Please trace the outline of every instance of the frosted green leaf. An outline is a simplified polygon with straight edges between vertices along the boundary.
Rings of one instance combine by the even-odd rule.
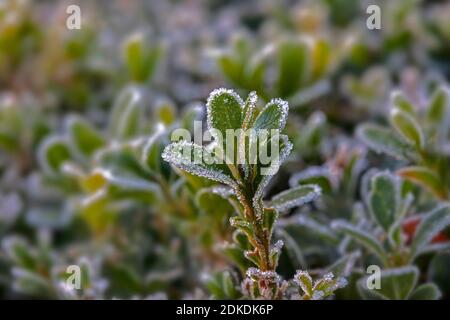
[[[276,86],[278,91],[278,95],[284,98],[291,96],[305,81],[310,71],[310,68],[308,63],[310,59],[308,47],[306,41],[300,41],[296,42],[290,41],[282,41],[278,46],[278,52],[277,60],[279,63],[279,71]]]
[[[402,92],[398,91],[394,91],[391,95],[391,103],[394,108],[399,108],[397,109],[401,110],[409,115],[414,116],[415,112],[414,108],[410,101],[406,98]]]
[[[369,289],[367,286],[367,276],[358,281],[358,289],[363,297],[366,299],[382,299],[403,300],[409,297],[418,280],[419,272],[416,266],[407,266],[405,267],[390,269],[381,271],[380,284],[380,289]]]
[[[63,164],[67,161],[71,159],[71,153],[68,141],[64,138],[55,136],[50,137],[46,138],[39,148],[38,153],[38,159],[41,166],[46,170],[50,172],[54,173],[58,172]]]
[[[157,45],[149,48],[144,41],[144,35],[141,33],[136,33],[127,39],[124,45],[124,50],[125,62],[132,80],[139,82],[144,82],[150,79],[156,69],[157,64],[162,52],[161,46]]]
[[[148,138],[142,150],[141,161],[148,169],[155,171],[159,171],[160,159],[160,154],[162,147],[160,141],[162,136],[166,133],[165,129],[163,125],[157,127],[156,131]]]
[[[417,256],[435,236],[450,224],[450,209],[448,205],[441,205],[425,215],[417,228],[414,238],[411,245],[411,257],[413,258]]]
[[[397,174],[403,178],[422,186],[427,189],[439,198],[444,199],[447,197],[446,185],[439,178],[436,173],[425,167],[419,166],[409,166],[401,169],[397,171]]]
[[[120,140],[136,136],[140,131],[143,118],[142,117],[142,95],[136,87],[128,87],[122,91],[115,101],[114,104],[109,122],[109,128],[111,135],[115,138]]]
[[[240,129],[242,125],[242,111],[244,103],[240,97],[232,90],[221,88],[211,92],[207,101],[207,115],[208,129],[216,129],[220,131],[223,138],[226,138],[226,129]]]
[[[233,179],[231,174],[228,171],[225,164],[212,163],[211,155],[204,147],[184,141],[169,144],[164,150],[161,157],[166,161],[179,168],[192,174],[223,183],[235,188],[236,184]],[[208,157],[209,161],[205,161]]]
[[[400,191],[398,182],[394,176],[386,172],[377,173],[372,179],[371,184],[371,190],[369,195],[368,204],[370,212],[377,223],[380,226],[387,232],[396,220],[398,212],[400,208]]]
[[[390,117],[391,122],[393,126],[400,135],[405,139],[419,148],[423,148],[424,144],[424,135],[419,125],[415,119],[409,114],[395,107],[391,112]]]
[[[262,215],[261,200],[263,198],[265,190],[267,186],[271,180],[273,176],[279,169],[281,165],[289,155],[291,151],[293,146],[286,135],[278,135],[271,138],[274,139],[280,139],[279,144],[280,148],[279,153],[279,158],[273,161],[272,165],[275,169],[270,172],[272,174],[261,175],[261,172],[257,173],[260,175],[256,182],[257,186],[256,191],[252,200],[253,204],[257,211],[258,218],[261,218]],[[261,168],[257,169],[261,171]]]
[[[442,123],[448,111],[449,105],[449,98],[450,94],[446,88],[442,86],[436,89],[429,103],[427,110],[427,116],[428,120],[435,124]]]
[[[281,131],[284,127],[288,116],[289,107],[287,102],[281,99],[276,98],[270,101],[265,107],[259,114],[256,119],[254,123],[254,129],[259,130],[263,129],[268,130],[277,129]]]
[[[274,196],[268,204],[268,206],[272,207],[280,211],[286,211],[290,209],[295,207],[300,206],[313,200],[319,196],[321,192],[320,188],[316,185],[302,185],[286,190]]]
[[[294,281],[303,291],[303,292],[309,296],[313,296],[313,281],[311,277],[308,272],[304,271],[298,270],[294,276]]]
[[[350,224],[346,222],[341,220],[337,220],[332,222],[332,228],[343,233],[348,235],[356,241],[365,247],[370,251],[376,255],[385,265],[387,261],[386,258],[386,253],[381,243],[374,237],[369,233]]]
[[[365,124],[357,128],[357,133],[358,138],[362,140],[366,145],[372,149],[377,152],[382,152],[394,157],[401,159],[408,159],[414,156],[413,150],[410,145],[405,142],[401,140],[391,130],[375,125],[369,124]]]
[[[255,120],[256,112],[256,103],[258,98],[256,92],[252,91],[248,96],[247,100],[245,102],[243,112],[243,126],[242,124],[243,129],[247,129],[252,127]]]
[[[105,144],[105,141],[101,134],[94,129],[88,122],[81,118],[77,116],[69,116],[67,125],[69,134],[74,145],[77,150],[78,151],[85,156],[89,156],[91,155]]]
[[[409,300],[437,300],[441,298],[442,294],[438,287],[433,283],[426,283],[419,286],[413,291],[409,297]]]

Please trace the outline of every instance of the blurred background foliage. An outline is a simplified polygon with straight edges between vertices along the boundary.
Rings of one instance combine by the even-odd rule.
[[[228,244],[237,239],[228,221],[236,210],[214,183],[177,170],[162,160],[160,154],[176,127],[194,131],[193,120],[205,120],[205,100],[211,90],[222,86],[234,88],[242,97],[255,89],[262,104],[278,96],[290,103],[290,116],[285,130],[295,149],[270,186],[269,195],[300,184],[317,183],[322,189],[322,197],[306,206],[281,215],[274,236],[285,241],[279,264],[280,275],[291,279],[297,269],[307,269],[313,276],[330,269],[349,280],[349,286],[337,292],[336,299],[383,298],[450,298],[450,262],[448,216],[440,217],[440,228],[430,229],[426,239],[433,237],[433,249],[416,258],[409,258],[409,247],[421,220],[434,208],[447,204],[449,196],[449,149],[450,5],[447,1],[393,0],[375,1],[381,8],[381,30],[368,30],[366,9],[374,1],[342,0],[298,1],[221,1],[217,0],[159,1],[122,0],[60,1],[2,0],[0,9],[0,298],[110,299],[149,298],[241,298],[242,271],[234,262],[243,257]],[[397,176],[389,185],[399,192],[392,229],[383,229],[368,203],[375,192],[373,178],[389,170]],[[361,284],[367,267],[377,259],[364,240],[376,239],[383,247],[392,230],[399,237],[396,248],[384,248],[383,280],[388,290],[372,297]],[[65,286],[66,267],[75,264],[82,268],[82,290],[71,290]],[[67,6],[76,3],[81,7],[82,29],[66,29]],[[399,284],[407,289],[400,295],[389,292],[389,288]],[[396,267],[404,278],[391,277]]]

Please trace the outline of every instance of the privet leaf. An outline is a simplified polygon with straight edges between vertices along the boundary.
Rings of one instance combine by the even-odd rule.
[[[304,293],[311,297],[312,297],[313,293],[313,281],[311,277],[308,272],[304,271],[297,271],[297,272],[294,277],[294,280],[298,286],[302,289]]]
[[[433,283],[426,283],[417,287],[412,293],[409,297],[409,300],[438,300],[442,295],[442,294],[438,287]]]
[[[247,129],[252,127],[256,117],[256,103],[258,98],[256,93],[257,92],[254,91],[250,92],[246,101],[245,102],[243,112],[243,122],[242,127],[243,129]]]
[[[316,185],[301,185],[296,187],[286,190],[274,196],[268,204],[268,206],[272,207],[280,211],[286,211],[297,206],[300,206],[313,200],[319,196],[321,192],[320,188]]]
[[[371,184],[371,190],[369,196],[369,201],[368,206],[375,221],[387,232],[396,220],[396,215],[400,208],[400,192],[398,183],[393,175],[386,172],[377,173],[372,179]]]
[[[401,159],[410,159],[413,155],[413,149],[409,145],[398,138],[391,130],[383,128],[379,126],[370,124],[365,124],[357,128],[357,136],[367,145],[372,149],[377,152],[382,152],[394,157]]]
[[[393,108],[397,108],[405,112],[409,115],[414,115],[415,111],[413,106],[410,101],[406,98],[402,92],[398,91],[394,91],[391,95],[391,103],[393,107]]]
[[[259,130],[263,129],[268,130],[276,129],[281,131],[284,128],[288,114],[289,108],[287,102],[281,99],[272,99],[259,114],[256,119],[253,126],[255,130]]]
[[[46,170],[50,172],[55,173],[59,171],[61,167],[66,161],[71,159],[71,153],[70,148],[67,141],[63,138],[55,136],[52,136],[45,139],[43,143],[40,146],[38,154],[39,161],[41,166]]]
[[[242,125],[242,109],[244,104],[241,98],[232,90],[221,88],[211,92],[207,101],[207,115],[208,129],[215,129],[219,130],[225,140],[227,129],[240,129]]]
[[[286,135],[279,135],[271,137],[274,139],[279,139],[279,157],[276,159],[272,159],[272,162],[270,168],[265,168],[259,167],[258,170],[259,170],[257,179],[255,179],[256,187],[256,191],[252,200],[254,206],[257,210],[258,215],[262,215],[262,210],[260,207],[260,202],[264,195],[267,186],[271,180],[273,176],[279,169],[281,165],[289,155],[293,147],[291,143]],[[267,169],[264,175],[262,172],[263,169]]]
[[[416,266],[407,266],[402,268],[389,269],[381,271],[380,284],[380,289],[369,289],[367,285],[368,277],[364,277],[358,281],[358,288],[362,296],[366,299],[382,299],[403,300],[409,297],[418,280],[419,272]]]
[[[109,122],[109,129],[113,137],[120,140],[130,138],[137,135],[141,127],[142,115],[142,95],[136,87],[128,87],[123,90],[117,98],[114,104]]]
[[[90,156],[97,150],[105,144],[104,138],[87,122],[83,119],[79,117],[75,116],[71,116],[68,121],[68,128],[69,134],[77,150],[86,156]]]
[[[265,229],[269,232],[267,233],[272,234],[273,229],[276,221],[278,217],[278,211],[272,208],[264,208],[263,223]]]
[[[212,163],[212,156],[204,147],[185,141],[168,144],[162,154],[162,158],[166,161],[181,169],[193,174],[226,184],[232,187],[237,186],[231,175],[226,168],[226,164],[218,164]]]
[[[391,112],[390,117],[391,122],[393,126],[400,135],[408,141],[414,145],[419,148],[423,148],[424,144],[424,136],[422,130],[416,120],[412,116],[401,110],[395,107]]]
[[[341,220],[337,220],[332,222],[332,228],[344,233],[348,235],[355,240],[365,247],[370,251],[376,255],[382,262],[386,264],[387,260],[386,259],[386,254],[384,249],[381,243],[369,233],[350,224],[346,222]]]
[[[279,44],[278,49],[279,73],[276,85],[277,87],[278,93],[281,97],[286,98],[293,94],[301,85],[305,80],[309,71],[309,64],[308,66],[309,56],[308,47],[305,41],[291,42],[287,41],[283,41]]]
[[[450,224],[450,207],[447,205],[441,205],[425,215],[417,228],[414,238],[411,244],[411,256],[412,258],[416,257],[437,234]]]
[[[449,97],[448,90],[444,87],[439,87],[434,93],[427,109],[427,117],[429,121],[435,124],[441,123],[444,119],[447,112],[449,101]]]
[[[419,166],[409,166],[401,169],[397,171],[397,174],[403,178],[418,184],[427,189],[431,192],[436,196],[442,199],[445,199],[447,195],[445,185],[434,172],[429,169],[425,167]]]
[[[146,82],[153,74],[162,51],[160,46],[147,47],[144,41],[144,37],[142,33],[138,33],[133,35],[125,42],[124,48],[125,62],[132,80],[139,82]]]
[[[276,232],[278,236],[282,238],[284,243],[284,247],[290,259],[290,261],[295,269],[304,269],[307,267],[306,262],[304,256],[300,247],[293,237],[285,230],[282,228],[278,228]]]

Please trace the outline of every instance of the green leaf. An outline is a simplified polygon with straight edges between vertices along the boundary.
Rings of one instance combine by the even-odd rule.
[[[240,86],[243,84],[244,78],[244,71],[243,64],[237,61],[230,56],[225,54],[220,54],[217,59],[217,63],[221,71],[230,82],[235,85]]]
[[[257,92],[254,91],[250,92],[246,101],[245,102],[243,112],[243,118],[244,116],[242,127],[245,130],[252,127],[256,117],[256,103],[258,98],[256,93]]]
[[[214,188],[201,188],[197,193],[195,199],[196,203],[206,214],[213,215],[219,217],[234,212],[233,208],[228,201],[218,194],[214,193]]]
[[[411,244],[411,259],[415,258],[437,234],[450,224],[450,207],[447,205],[441,205],[434,209],[423,217],[421,222],[417,228],[414,238]]]
[[[391,103],[393,107],[403,111],[409,115],[414,116],[415,112],[414,108],[410,101],[406,98],[402,92],[398,91],[394,91],[391,95]]]
[[[412,152],[415,151],[409,145],[398,138],[391,130],[383,128],[379,126],[370,124],[365,124],[357,128],[357,135],[366,145],[372,149],[377,152],[382,152],[399,159],[409,159],[416,155]]]
[[[401,110],[395,107],[391,112],[390,117],[391,122],[393,126],[400,135],[405,139],[419,148],[423,148],[424,144],[424,136],[422,130],[416,120],[412,116]]]
[[[179,168],[192,174],[229,185],[234,188],[236,185],[231,174],[228,170],[226,164],[218,163],[214,163],[214,156],[208,151],[204,147],[184,141],[169,144],[164,150],[161,157],[166,161]]]
[[[401,300],[408,299],[418,280],[419,272],[416,266],[408,266],[400,268],[390,269],[381,271],[380,278],[380,288],[369,289],[367,286],[367,281],[370,276],[362,278],[358,282],[358,288],[362,296],[366,299],[380,299]]]
[[[207,113],[208,129],[216,129],[222,134],[222,138],[225,139],[227,129],[240,129],[242,125],[242,111],[244,103],[240,97],[232,90],[221,88],[210,93],[207,103]]]
[[[357,251],[350,253],[343,256],[331,265],[329,266],[325,269],[325,273],[331,272],[338,277],[346,277],[350,276],[355,266],[356,261],[361,257],[361,255],[360,251]]]
[[[131,138],[137,135],[140,131],[142,124],[142,95],[136,87],[127,87],[118,96],[114,103],[109,123],[109,129],[112,137],[121,140]]]
[[[316,185],[302,185],[286,190],[274,196],[271,200],[267,205],[274,208],[279,211],[286,211],[290,209],[295,207],[300,206],[313,200],[320,196],[321,192],[320,188]]]
[[[266,230],[267,230],[268,234],[272,234],[275,223],[277,221],[278,217],[278,211],[274,209],[270,208],[264,208],[263,221],[263,225]]]
[[[161,123],[168,126],[172,124],[176,121],[176,108],[173,103],[173,102],[166,100],[162,100],[158,102],[154,108],[154,112],[155,116],[159,121]]]
[[[423,187],[428,190],[436,196],[441,199],[445,199],[447,197],[446,186],[433,171],[425,167],[419,166],[412,166],[403,168],[397,171],[397,174],[403,178],[419,185]]]
[[[284,242],[284,247],[290,259],[290,263],[291,263],[294,269],[305,269],[307,266],[304,256],[300,247],[296,241],[287,231],[282,228],[277,228],[276,232],[278,236],[282,238]]]
[[[313,293],[313,281],[311,277],[308,272],[304,271],[297,271],[297,272],[294,277],[294,280],[298,286],[302,289],[305,294],[311,297],[312,297]]]
[[[244,256],[243,250],[240,248],[235,244],[231,244],[227,243],[221,249],[225,256],[238,266],[243,273],[245,273],[248,268],[254,266],[254,263]]]
[[[318,39],[314,44],[311,54],[312,66],[312,76],[313,80],[317,80],[324,75],[327,70],[330,61],[332,56],[332,50],[331,46],[329,42],[323,39]]]
[[[46,170],[52,173],[57,173],[65,162],[71,159],[72,157],[69,145],[67,141],[63,137],[52,136],[47,138],[46,138],[39,148],[38,154],[38,158],[41,166]]]
[[[429,265],[427,273],[427,278],[434,283],[439,286],[440,290],[445,293],[450,292],[450,251],[448,247],[447,250],[441,250],[438,254],[434,255]]]
[[[426,283],[417,287],[412,293],[409,297],[409,300],[438,300],[442,295],[442,294],[438,287],[433,283]]]
[[[36,258],[32,254],[29,245],[21,238],[15,236],[11,236],[11,237],[4,239],[2,245],[3,249],[5,253],[10,259],[14,261],[14,263],[26,269],[34,270],[36,268],[37,264]]]
[[[31,272],[22,268],[13,268],[12,273],[14,280],[13,286],[16,291],[30,295],[37,298],[43,298],[56,299],[54,291],[51,287],[49,281],[43,276],[36,272]]]
[[[288,103],[281,99],[272,99],[259,114],[256,119],[253,126],[255,130],[259,130],[263,129],[268,130],[276,129],[281,131],[284,127],[287,119],[289,108]]]
[[[162,145],[162,138],[166,132],[164,128],[161,127],[154,132],[148,139],[142,149],[141,162],[150,170],[154,172],[160,172],[161,166],[161,154],[163,146]]]
[[[373,217],[377,224],[383,228],[387,233],[396,220],[400,207],[400,194],[399,185],[394,176],[386,172],[377,173],[372,179],[371,184],[371,189],[368,201],[369,201],[368,206]]]
[[[309,67],[308,63],[310,59],[309,58],[308,46],[305,41],[282,41],[278,47],[278,55],[277,60],[279,63],[279,69],[278,78],[276,83],[277,93],[281,97],[286,98],[296,92],[305,81],[309,71]]]
[[[214,299],[235,299],[239,298],[240,294],[235,285],[230,271],[226,270],[222,272],[218,272],[213,275],[207,277],[205,285],[208,290],[212,295]]]
[[[85,156],[89,156],[91,155],[105,144],[105,140],[88,122],[81,118],[77,116],[71,116],[68,121],[68,130],[71,138],[76,148],[80,152]]]
[[[333,245],[337,246],[339,243],[339,239],[335,232],[326,224],[319,222],[308,216],[303,214],[301,214],[293,220],[293,223],[303,228],[306,232],[310,232],[316,237],[321,240]]]
[[[343,233],[348,235],[356,241],[365,247],[374,254],[386,265],[387,263],[386,253],[381,243],[374,237],[370,234],[365,231],[354,226],[342,220],[338,220],[332,222],[332,228]]]
[[[274,135],[268,143],[272,143],[275,139],[278,144],[279,148],[279,152],[278,157],[274,157],[269,164],[265,166],[258,162],[257,169],[257,175],[254,181],[254,187],[256,191],[253,198],[253,202],[256,206],[257,214],[262,216],[262,208],[259,207],[261,200],[265,194],[266,188],[272,178],[277,172],[282,164],[289,155],[292,149],[292,144],[286,135]],[[271,149],[269,145],[268,147],[269,151]]]
[[[118,197],[124,192],[132,190],[133,192],[138,191],[147,191],[153,193],[159,192],[158,191],[157,183],[152,180],[152,174],[143,167],[139,161],[133,149],[132,149],[127,146],[123,146],[122,148],[107,150],[103,150],[98,156],[98,161],[100,166],[97,170],[110,184],[115,186],[115,188],[109,192],[114,192],[114,195]]]
[[[129,72],[131,79],[137,82],[144,82],[150,79],[154,72],[158,61],[162,52],[161,46],[147,47],[145,43],[143,34],[139,33],[131,36],[125,43],[124,48],[125,62]]]
[[[449,94],[446,88],[442,86],[435,90],[427,109],[427,117],[429,121],[435,124],[441,123],[444,119],[447,112],[449,101]]]

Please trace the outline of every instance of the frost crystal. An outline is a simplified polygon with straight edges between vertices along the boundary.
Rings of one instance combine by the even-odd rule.
[[[323,291],[319,290],[317,291],[316,291],[313,293],[312,300],[321,300],[324,296],[325,295]]]
[[[212,193],[220,196],[225,199],[227,199],[231,196],[235,194],[235,191],[231,188],[230,188],[223,186],[215,186],[210,189]]]
[[[275,250],[279,252],[282,248],[284,246],[284,242],[282,240],[278,240],[274,245],[273,250]]]
[[[326,281],[331,281],[335,278],[334,277],[333,273],[330,272],[326,274],[323,276],[323,279]]]
[[[339,279],[338,277],[336,284],[338,290],[338,288],[342,288],[346,286],[347,286],[348,282],[345,278],[340,277]]]
[[[245,118],[247,121],[251,120],[252,115],[256,106],[256,104],[258,97],[255,91],[253,91],[249,93],[248,100],[245,104],[249,106],[248,107],[244,116],[244,120]]]
[[[247,277],[252,279],[256,281],[263,280],[269,281],[274,283],[278,283],[281,282],[281,277],[274,271],[261,271],[261,270],[257,268],[252,267],[248,269],[246,273]]]

